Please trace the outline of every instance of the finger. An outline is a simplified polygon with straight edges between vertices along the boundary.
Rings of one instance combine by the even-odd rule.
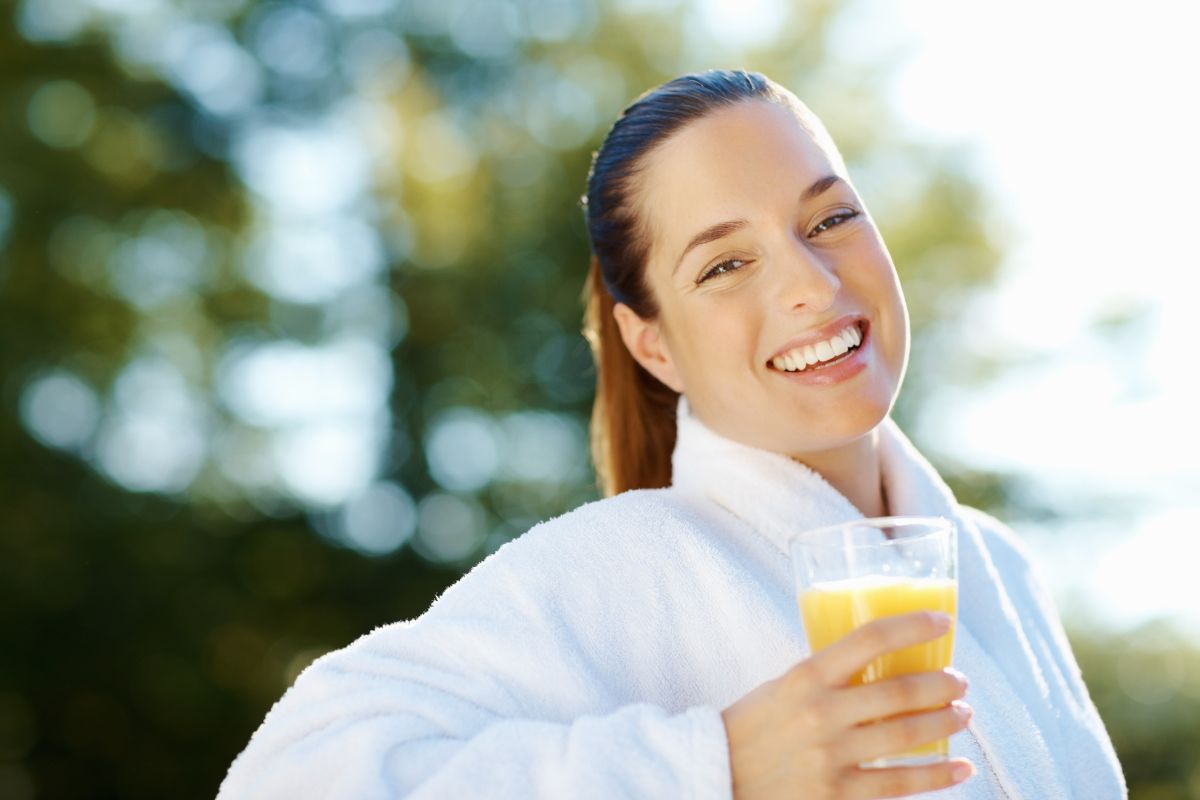
[[[948,670],[913,673],[884,679],[867,684],[836,690],[839,697],[829,710],[832,716],[829,724],[845,728],[863,722],[882,719],[907,712],[937,709],[965,696],[967,688],[966,678],[959,672]]]
[[[853,800],[865,800],[879,798],[900,797],[944,788],[961,783],[975,774],[974,766],[964,758],[928,765],[909,767],[854,769],[843,782],[846,789],[844,796]]]
[[[839,748],[849,761],[857,763],[897,753],[904,753],[921,746],[949,736],[963,729],[969,722],[972,712],[966,703],[957,701],[949,706],[932,711],[906,715],[853,728],[842,735]]]
[[[884,617],[858,627],[841,639],[815,654],[808,661],[810,673],[827,686],[845,686],[874,660],[892,651],[937,638],[947,633],[953,625],[953,617],[937,612],[922,611]]]

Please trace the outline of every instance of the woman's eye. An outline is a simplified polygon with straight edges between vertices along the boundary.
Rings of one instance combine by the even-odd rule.
[[[819,223],[813,230],[813,234],[819,234],[830,228],[839,226],[849,220],[859,216],[860,212],[853,210],[847,210],[835,214]],[[734,264],[745,264],[745,259],[727,259],[715,265],[696,282],[701,283],[712,277],[735,271],[741,267],[729,267]]]
[[[728,259],[715,265],[707,272],[702,276],[698,282],[703,282],[713,276],[735,271],[741,267],[737,267],[730,269],[724,269],[728,265],[746,263],[741,259]]]
[[[824,220],[814,228],[814,233],[822,233],[830,227],[835,227],[844,223],[844,221],[859,216],[859,212],[850,210],[838,213]],[[831,225],[829,224],[835,220],[844,220]]]

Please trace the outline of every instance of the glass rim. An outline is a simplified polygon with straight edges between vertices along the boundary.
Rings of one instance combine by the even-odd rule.
[[[900,542],[913,542],[943,532],[953,533],[956,529],[955,523],[951,518],[943,516],[915,516],[899,515],[895,516],[864,518],[821,527],[797,533],[788,539],[789,548],[802,542],[804,546],[843,549],[849,548],[860,549],[891,545]],[[905,537],[901,540],[889,539],[883,542],[874,542],[862,544],[830,543],[807,541],[809,537],[844,528],[857,526],[872,527],[907,527],[916,525],[923,525],[933,528],[927,532]]]

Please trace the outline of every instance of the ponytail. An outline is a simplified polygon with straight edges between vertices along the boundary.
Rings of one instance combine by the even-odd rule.
[[[676,437],[676,411],[679,394],[662,383],[637,363],[625,345],[613,314],[615,302],[604,283],[598,259],[593,254],[583,296],[585,311],[583,334],[590,346],[597,368],[597,385],[590,426],[590,447],[597,477],[597,487],[604,498],[632,489],[665,487],[671,484],[671,459]]]

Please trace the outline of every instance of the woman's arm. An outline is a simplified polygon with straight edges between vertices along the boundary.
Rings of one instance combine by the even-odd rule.
[[[441,680],[402,679],[345,669],[334,659],[311,670],[274,708],[231,769],[221,788],[220,800],[239,798],[427,798],[469,797],[526,798],[649,797],[728,798],[730,793],[724,727],[718,710],[698,708],[674,715],[649,704],[627,705],[608,715],[584,715],[565,723],[498,715]]]
[[[639,667],[617,652],[605,661],[602,647],[586,636],[599,614],[618,613],[619,600],[592,592],[593,576],[580,572],[576,585],[560,587],[559,566],[547,562],[563,549],[515,542],[503,548],[450,588],[417,620],[385,626],[311,664],[272,709],[230,769],[219,794],[220,800],[313,797],[391,798],[396,797],[650,797],[729,798],[731,793],[727,741],[719,708],[702,706],[673,712],[649,703],[632,703],[612,671],[617,661],[635,672]]]

